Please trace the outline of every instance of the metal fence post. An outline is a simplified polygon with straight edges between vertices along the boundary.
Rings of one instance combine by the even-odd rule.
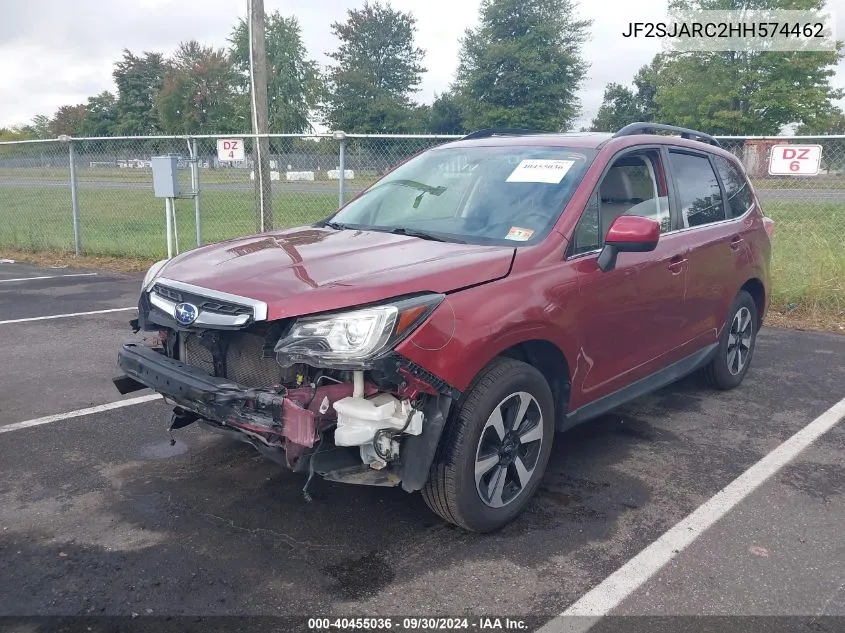
[[[79,216],[77,182],[75,166],[74,147],[72,139],[68,138],[70,182],[72,209],[75,255],[81,256],[81,242]]]
[[[342,131],[335,131],[332,136],[339,141],[339,159],[338,170],[339,168],[338,208],[342,207],[345,203],[345,165],[346,143],[346,134]]]
[[[191,140],[191,153],[192,157],[191,166],[192,188],[194,199],[195,216],[196,242],[197,247],[202,246],[201,221],[199,169],[199,159],[197,138]]]

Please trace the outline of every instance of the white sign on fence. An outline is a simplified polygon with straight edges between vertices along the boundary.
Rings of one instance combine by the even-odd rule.
[[[217,152],[219,161],[245,161],[244,140],[240,138],[229,138],[227,139],[217,139]]]
[[[822,151],[822,145],[774,145],[771,150],[769,166],[769,175],[818,175]]]

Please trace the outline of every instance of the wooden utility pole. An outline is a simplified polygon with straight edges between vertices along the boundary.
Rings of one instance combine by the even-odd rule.
[[[265,40],[265,17],[263,0],[248,0],[250,45],[251,102],[253,134],[268,134],[267,60]],[[256,224],[260,232],[272,230],[273,226],[272,192],[270,177],[270,152],[269,139],[266,137],[254,139],[253,146],[253,154],[255,169],[256,205]]]

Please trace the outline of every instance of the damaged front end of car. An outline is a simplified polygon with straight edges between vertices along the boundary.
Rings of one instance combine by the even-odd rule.
[[[444,298],[442,294],[425,294],[337,312],[268,321],[265,303],[168,279],[148,279],[144,282],[135,329],[150,334],[144,344],[124,344],[117,361],[124,374],[113,381],[122,394],[148,387],[163,395],[174,407],[171,430],[199,421],[215,430],[248,443],[268,457],[296,471],[319,475],[329,480],[370,485],[401,486],[410,492],[423,487],[450,407],[460,393],[392,349],[427,320]]]

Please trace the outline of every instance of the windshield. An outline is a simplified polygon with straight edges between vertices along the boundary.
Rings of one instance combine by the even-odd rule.
[[[407,162],[376,183],[332,217],[328,225],[337,228],[358,228],[387,231],[449,241],[483,244],[515,244],[539,241],[553,226],[596,154],[596,150],[555,147],[475,147],[435,148]]]

